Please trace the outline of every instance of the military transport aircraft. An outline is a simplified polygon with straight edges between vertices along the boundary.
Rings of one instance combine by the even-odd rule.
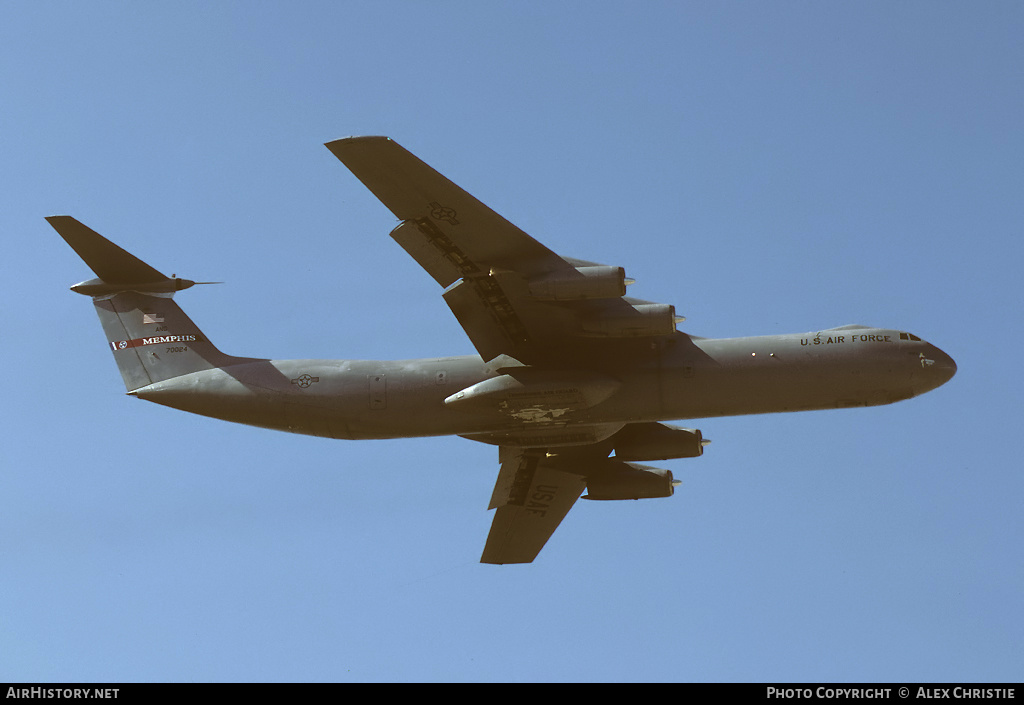
[[[625,297],[627,280],[623,268],[558,256],[387,137],[351,137],[325,145],[400,221],[390,235],[445,289],[442,295],[480,355],[397,361],[319,360],[271,360],[222,354],[171,298],[197,282],[164,275],[71,217],[58,215],[46,219],[98,276],[70,288],[92,299],[130,396],[206,416],[283,431],[343,439],[375,439],[453,434],[498,446],[500,468],[489,506],[495,513],[481,563],[531,563],[577,499],[616,500],[672,496],[676,483],[671,472],[641,462],[701,456],[707,443],[699,430],[666,425],[666,420],[888,404],[933,390],[955,375],[955,362],[939,349],[909,332],[855,325],[803,333],[711,340],[680,332],[674,306]]]

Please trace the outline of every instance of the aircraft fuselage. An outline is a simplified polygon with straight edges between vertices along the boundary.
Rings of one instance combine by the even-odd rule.
[[[220,419],[296,433],[347,439],[390,438],[458,434],[493,443],[549,446],[581,443],[574,429],[606,436],[628,423],[878,405],[910,398],[940,386],[957,370],[951,358],[936,347],[897,330],[850,326],[810,333],[722,339],[695,338],[682,333],[663,340],[631,344],[621,355],[599,360],[580,359],[575,369],[582,378],[552,385],[528,380],[509,395],[482,396],[477,403],[456,398],[459,392],[517,369],[485,363],[477,356],[391,361],[320,360],[254,360],[189,374],[140,388],[132,394],[156,403]],[[563,376],[562,371],[552,370],[553,379]]]

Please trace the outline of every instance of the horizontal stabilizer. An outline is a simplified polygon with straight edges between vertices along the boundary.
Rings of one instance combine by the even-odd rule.
[[[108,284],[123,285],[152,283],[166,281],[168,277],[75,219],[69,216],[52,216],[45,218],[51,225],[86,263],[98,277]]]

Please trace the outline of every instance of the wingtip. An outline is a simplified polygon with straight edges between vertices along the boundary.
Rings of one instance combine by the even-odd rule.
[[[325,143],[325,145],[329,147],[336,144],[343,143],[349,143],[361,141],[378,141],[382,140],[387,141],[393,141],[391,137],[376,135],[351,135],[332,140]]]
[[[392,138],[385,136],[349,136],[326,142],[325,145],[331,152],[337,155],[348,147],[352,147],[373,142],[395,142]]]

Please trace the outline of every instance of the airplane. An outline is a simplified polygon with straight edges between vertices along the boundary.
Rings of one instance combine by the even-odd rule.
[[[273,360],[223,354],[173,301],[174,294],[201,282],[165,275],[68,215],[46,219],[97,275],[70,288],[92,299],[129,396],[201,415],[286,432],[342,439],[375,439],[453,435],[497,446],[500,466],[488,509],[496,509],[480,561],[489,564],[532,563],[577,499],[616,500],[670,497],[678,484],[671,471],[643,463],[701,456],[709,442],[698,429],[676,426],[666,421],[889,404],[934,390],[956,374],[956,362],[939,348],[904,330],[852,325],[802,333],[721,339],[704,338],[680,332],[674,306],[627,297],[624,268],[558,256],[386,136],[346,137],[325,145],[400,221],[390,235],[442,287],[444,299],[474,345],[478,355],[412,360]]]

